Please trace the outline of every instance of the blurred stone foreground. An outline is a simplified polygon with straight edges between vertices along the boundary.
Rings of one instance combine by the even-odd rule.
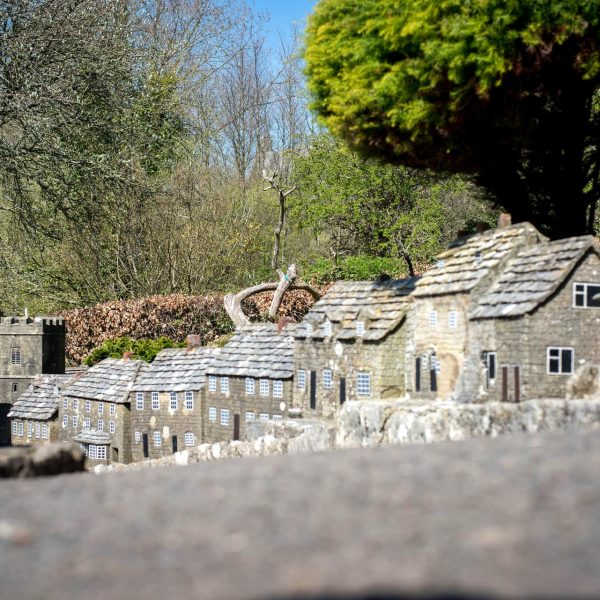
[[[0,565],[2,598],[204,598],[213,600],[302,598],[307,599],[411,598],[600,597],[600,431],[589,430],[513,435],[423,445],[409,444],[205,463],[179,468],[118,472],[100,477],[85,473],[48,478],[3,480],[0,484]]]

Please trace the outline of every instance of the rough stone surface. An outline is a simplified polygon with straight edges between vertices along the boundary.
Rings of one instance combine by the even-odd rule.
[[[567,391],[566,395],[567,399],[583,399],[600,398],[600,366],[593,364],[586,364],[579,367],[567,383]]]
[[[54,475],[65,473],[70,473],[84,470],[85,456],[79,447],[75,444],[54,443],[41,446],[28,448],[24,447],[16,447],[0,449],[0,478],[21,478]]]
[[[521,434],[462,442],[361,449],[198,465],[184,468],[114,474],[106,477],[65,476],[37,481],[9,481],[0,486],[0,564],[3,597],[36,599],[155,598],[241,599],[406,598],[599,597],[600,589],[600,488],[596,479],[600,468],[600,436],[598,432],[527,435]]]

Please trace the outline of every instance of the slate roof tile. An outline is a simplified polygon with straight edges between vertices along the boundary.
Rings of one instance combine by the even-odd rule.
[[[60,388],[66,385],[73,377],[72,372],[67,374],[45,375],[41,375],[36,377],[19,397],[11,409],[7,416],[13,418],[36,420],[46,420],[50,419],[57,413],[59,405]]]
[[[107,432],[103,431],[99,431],[91,429],[83,429],[71,439],[79,443],[83,443],[103,445],[109,445],[112,440],[111,435]]]

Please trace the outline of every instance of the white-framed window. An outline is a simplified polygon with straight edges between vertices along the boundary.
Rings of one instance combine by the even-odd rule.
[[[12,348],[11,349],[11,364],[14,365],[21,365],[21,349],[18,347],[14,347]]]
[[[79,403],[78,399],[73,399],[72,403],[72,407],[74,411],[77,411],[79,407]]]
[[[38,440],[40,438],[41,434],[41,426],[39,422],[35,424],[35,436]]]
[[[194,400],[193,391],[186,391],[185,394],[185,408],[188,410],[192,410],[194,407]]]
[[[86,400],[85,403],[85,411],[86,413],[90,413],[91,411],[91,402],[90,400]]]
[[[255,421],[255,414],[256,413],[247,411],[245,414],[245,418],[246,422]]]
[[[274,414],[272,417],[273,420],[283,420],[283,416],[279,414]]]
[[[104,431],[104,420],[100,419],[97,422],[97,427],[98,431]]]
[[[268,396],[269,394],[269,380],[267,379],[261,379],[259,384],[260,394],[262,396]]]
[[[332,325],[331,321],[327,320],[326,320],[324,324],[324,333],[325,337],[330,337],[332,334]]]
[[[214,422],[215,421],[217,420],[217,409],[214,407],[209,407],[208,416],[209,420]]]
[[[109,432],[112,434],[114,434],[116,430],[116,425],[115,421],[111,421],[113,420],[109,421]]]
[[[184,437],[184,441],[186,446],[190,447],[195,445],[195,436],[193,432],[185,432]]]
[[[458,327],[458,312],[453,310],[454,311],[449,311],[448,316],[448,327],[453,329]]]
[[[24,425],[22,421],[19,421],[18,424],[18,435],[21,437],[25,436],[24,435]]]
[[[161,432],[157,430],[153,432],[153,443],[155,447],[160,447],[162,443]]]
[[[30,422],[28,422],[27,425],[28,437],[33,437],[33,433],[34,429],[33,428],[33,424]]]
[[[63,421],[62,425],[64,429],[65,428],[68,426],[68,415],[64,414],[66,415],[63,415]]]
[[[357,321],[356,324],[356,336],[359,337],[364,337],[365,327],[364,321]]]
[[[306,385],[306,371],[302,369],[299,369],[297,373],[297,387],[300,389],[305,389]]]
[[[429,312],[429,326],[432,327],[437,327],[438,321],[438,315],[437,311],[434,310]]]
[[[436,375],[441,373],[441,363],[439,359],[435,355],[431,355],[430,360],[430,366],[431,370],[435,371]]]
[[[43,423],[41,427],[41,431],[42,439],[49,439],[49,435],[48,426],[46,423]]]
[[[483,257],[482,252],[480,251],[476,251],[474,255],[474,260],[477,262],[481,262]]]
[[[224,394],[228,394],[229,392],[229,378],[227,377],[220,377],[220,392]]]
[[[246,379],[245,377],[245,390],[247,395],[254,395],[255,393],[255,382],[254,378],[247,377]]]
[[[177,410],[178,406],[178,403],[177,392],[170,392],[170,409],[173,410]]]
[[[260,421],[268,421],[269,419],[269,414],[265,413],[260,413],[259,418]]]
[[[228,426],[229,424],[229,410],[225,409],[221,409],[220,412],[220,424],[224,426]]]
[[[152,410],[159,410],[160,406],[159,397],[159,393],[156,391],[152,391],[151,394],[151,406]]]
[[[138,442],[138,444],[141,440],[141,432],[139,431],[135,431],[134,436],[135,442]]]
[[[79,427],[78,426],[78,417],[79,416],[75,415],[72,418],[72,426],[75,428]]]
[[[496,375],[497,356],[496,352],[484,351],[482,355],[483,361],[485,365],[486,369],[486,383],[488,388],[495,383]]]
[[[64,397],[63,400],[63,408],[64,410],[68,410],[68,398]]]
[[[322,380],[324,389],[330,389],[333,387],[333,383],[332,372],[330,369],[325,369],[323,372]]]
[[[600,283],[573,283],[573,306],[580,308],[600,308]]]
[[[283,396],[283,382],[280,380],[274,380],[273,383],[273,397],[278,398],[282,398]]]
[[[104,445],[98,445],[100,446],[96,446],[96,459],[101,460],[105,460],[107,456],[107,447]]]
[[[84,428],[86,429],[90,429],[91,427],[91,421],[89,417],[86,417],[84,420]]]
[[[18,434],[18,425],[17,421],[12,421],[11,428],[11,432],[13,436],[17,436]]]
[[[88,457],[94,459],[96,459],[96,455],[97,447],[94,445],[90,444],[88,447]]]
[[[116,416],[116,404],[112,403],[109,406],[109,413],[112,417]]]
[[[104,406],[103,402],[98,402],[98,416],[102,416],[104,413]]]
[[[306,337],[308,338],[312,337],[313,331],[312,324],[307,322],[306,321],[305,327]]]
[[[371,393],[371,384],[370,373],[364,372],[359,372],[357,375],[357,394],[361,396],[369,396]]]
[[[213,375],[209,375],[208,378],[208,387],[209,391],[214,392],[217,390],[217,377]]]
[[[557,374],[555,375],[572,374],[574,371],[574,349],[567,347],[547,347],[547,370],[548,374]]]
[[[144,396],[143,392],[137,392],[136,395],[136,409],[139,410],[143,410],[144,408]]]

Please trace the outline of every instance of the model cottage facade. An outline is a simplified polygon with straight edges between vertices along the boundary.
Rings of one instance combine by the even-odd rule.
[[[315,414],[325,417],[332,417],[346,400],[398,397],[405,395],[406,383],[405,355],[411,335],[408,319],[415,279],[394,280],[383,278],[374,282],[336,282],[324,297],[314,305],[296,330],[294,406],[300,408],[304,414]]]
[[[567,382],[579,366],[600,363],[600,248],[590,235],[544,243],[522,250],[507,263],[500,276],[487,292],[475,301],[470,312],[471,343],[470,358],[467,362],[460,397],[509,402],[538,398],[565,398]]]
[[[131,390],[130,398],[131,408],[132,456],[134,461],[167,456],[182,449],[200,444],[203,436],[202,403],[202,393],[206,379],[205,373],[208,362],[220,351],[216,348],[196,347],[188,340],[188,349],[165,349],[158,354],[152,363],[141,370]]]
[[[128,463],[132,461],[130,405],[129,401],[131,389],[140,369],[149,366],[142,361],[108,358],[95,365],[63,389],[59,406],[60,440],[78,442],[85,451],[92,466],[114,462]]]
[[[211,361],[206,371],[207,377],[203,417],[205,442],[212,442],[241,439],[249,423],[258,420],[276,420],[286,418],[292,397],[292,385],[294,353],[294,324],[283,328],[270,324],[261,324],[241,328]]]
[[[528,223],[521,223],[460,238],[453,243],[448,250],[439,255],[436,264],[420,278],[415,287],[413,298],[414,335],[407,358],[409,367],[408,390],[411,397],[424,399],[453,397],[458,388],[464,394],[469,385],[459,383],[464,371],[465,358],[469,355],[473,341],[473,334],[469,319],[472,305],[485,293],[503,271],[508,261],[520,251],[537,245],[547,239]]]
[[[65,372],[65,324],[63,319],[54,317],[9,317],[0,317],[0,446],[11,444],[11,431],[8,414],[16,401],[38,374],[61,374]]]

